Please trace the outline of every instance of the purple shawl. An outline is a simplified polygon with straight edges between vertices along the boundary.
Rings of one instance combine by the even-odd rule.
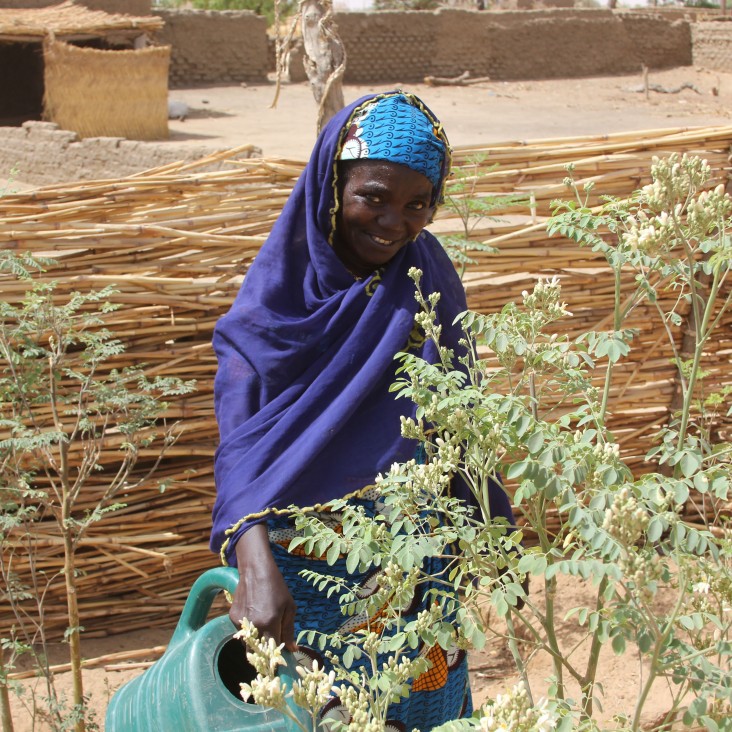
[[[443,326],[443,345],[458,350],[459,329],[451,325],[456,315],[466,309],[464,290],[454,268],[438,241],[426,231],[396,254],[388,265],[362,281],[353,278],[328,244],[332,226],[334,164],[343,136],[343,130],[356,107],[371,97],[365,97],[333,116],[317,140],[310,160],[250,270],[230,311],[216,325],[213,341],[219,365],[215,381],[215,409],[221,438],[215,460],[217,497],[213,512],[212,551],[221,552],[223,561],[236,565],[234,547],[239,536],[271,509],[285,509],[288,505],[314,506],[372,485],[377,473],[414,456],[416,444],[400,436],[400,415],[414,415],[414,404],[389,392],[396,370],[395,354],[407,349],[417,307],[409,268],[422,269],[424,292],[440,291],[438,317]],[[417,351],[428,360],[437,361],[434,345],[428,341]],[[497,512],[510,517],[510,507],[499,488]]]

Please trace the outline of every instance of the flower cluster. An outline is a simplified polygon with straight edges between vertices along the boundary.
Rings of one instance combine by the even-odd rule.
[[[676,239],[674,219],[664,210],[656,216],[650,216],[642,209],[628,219],[628,230],[621,235],[622,244],[632,250],[650,257],[657,257],[671,250],[675,243]]]
[[[651,209],[655,211],[672,211],[678,202],[683,202],[691,195],[708,181],[711,175],[711,168],[706,160],[684,154],[680,156],[675,153],[666,158],[660,159],[654,155],[651,170],[652,183],[642,188],[642,194]]]
[[[566,303],[560,302],[561,288],[560,279],[556,276],[551,278],[539,279],[532,292],[524,291],[522,293],[523,302],[525,307],[530,310],[541,311],[549,321],[572,315],[566,308]]]
[[[732,616],[732,582],[728,573],[716,571],[714,567],[707,564],[695,562],[688,567],[690,573],[688,584],[691,592],[687,592],[685,596],[687,608],[692,611],[717,615],[727,615]]]
[[[358,689],[352,686],[344,686],[337,690],[342,704],[347,710],[350,716],[350,727],[367,732],[383,732],[383,726],[376,723],[372,720],[370,711],[371,705],[370,701],[370,696],[364,688]]]
[[[555,711],[549,708],[547,701],[543,699],[536,705],[532,707],[524,685],[520,683],[511,688],[507,694],[499,694],[494,701],[490,702],[481,710],[483,715],[480,720],[480,732],[549,732],[557,727],[558,717]]]
[[[664,569],[662,559],[656,554],[652,554],[633,552],[627,552],[622,555],[619,561],[619,565],[628,587],[632,590],[633,594],[644,602],[649,603],[656,594],[658,587],[658,580],[662,577]]]
[[[420,568],[414,567],[406,572],[397,561],[389,561],[385,568],[377,577],[378,585],[385,591],[393,606],[400,608],[408,607],[413,601],[415,589],[421,578]]]
[[[386,486],[392,484],[399,484],[401,495],[417,505],[428,504],[431,500],[431,496],[440,495],[448,488],[451,478],[450,467],[442,464],[439,460],[432,460],[423,464],[411,460],[402,465],[393,464],[386,475],[380,474],[376,477],[375,482],[377,486]],[[404,480],[405,475],[409,480]]]
[[[647,512],[639,503],[629,488],[625,485],[616,495],[611,506],[606,510],[602,528],[624,547],[630,547],[636,543],[647,529],[649,522],[649,517]]]
[[[312,710],[319,710],[326,704],[333,695],[335,679],[335,673],[332,669],[328,674],[320,667],[316,659],[309,668],[298,664],[296,669],[300,679],[293,684],[293,701],[301,707]]]
[[[257,672],[257,677],[250,683],[241,683],[241,696],[245,701],[252,698],[255,704],[272,707],[281,710],[286,706],[286,692],[277,673],[278,667],[286,664],[282,654],[283,644],[277,646],[272,638],[264,639],[260,638],[258,630],[248,619],[244,618],[241,623],[241,629],[233,637],[243,641],[247,647],[247,659]]]
[[[423,424],[422,420],[416,421],[410,417],[403,416],[400,416],[401,428],[401,436],[408,439],[424,440],[425,436],[424,424]]]
[[[438,603],[431,603],[428,607],[420,611],[417,616],[415,623],[415,631],[421,635],[429,630],[442,620],[443,613],[442,609]]]
[[[442,327],[436,323],[436,315],[434,310],[430,309],[431,310],[418,312],[415,316],[415,322],[424,332],[427,338],[437,341],[441,338]],[[432,295],[430,295],[430,302],[433,300]]]
[[[450,472],[455,472],[459,466],[461,458],[461,451],[459,447],[449,440],[449,436],[445,433],[445,439],[438,437],[434,440],[437,447],[437,460],[441,465],[443,470]]]
[[[727,218],[732,211],[732,199],[725,192],[723,184],[719,184],[714,190],[701,192],[694,200],[690,201],[687,207],[687,222],[690,229],[701,234],[705,234],[709,232],[723,220]]]

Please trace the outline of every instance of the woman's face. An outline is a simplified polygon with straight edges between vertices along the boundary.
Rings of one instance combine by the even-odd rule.
[[[424,175],[403,165],[386,161],[365,159],[340,164],[339,175],[340,206],[336,218],[336,229],[333,246],[336,253],[349,270],[357,276],[366,276],[390,261],[400,249],[416,238],[430,220],[434,209],[430,204],[433,194],[433,185]]]

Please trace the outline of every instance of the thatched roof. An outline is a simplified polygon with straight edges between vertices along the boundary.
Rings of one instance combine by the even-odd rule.
[[[38,40],[51,35],[65,39],[83,37],[96,37],[111,34],[138,35],[145,32],[153,32],[161,29],[165,22],[157,16],[134,16],[122,14],[112,14],[78,5],[71,0],[66,0],[57,5],[42,8],[24,9],[0,9],[0,40]]]

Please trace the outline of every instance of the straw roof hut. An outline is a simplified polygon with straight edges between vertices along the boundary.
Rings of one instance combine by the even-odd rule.
[[[93,10],[66,0],[54,6],[28,9],[0,9],[0,66],[13,69],[13,74],[0,74],[0,125],[16,125],[31,119],[46,119],[85,136],[120,136],[148,139],[167,137],[167,83],[169,48],[145,48],[148,35],[161,29],[165,21],[155,16],[139,17]]]

